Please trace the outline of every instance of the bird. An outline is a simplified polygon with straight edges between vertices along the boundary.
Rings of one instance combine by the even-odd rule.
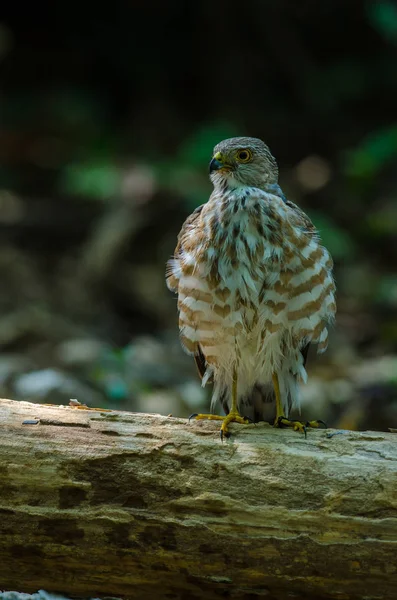
[[[214,148],[209,168],[213,190],[207,202],[195,209],[182,225],[173,257],[167,262],[166,281],[168,288],[177,294],[180,338],[183,349],[194,357],[203,386],[212,382],[211,414],[193,414],[190,418],[221,420],[220,436],[222,440],[230,436],[230,423],[246,424],[266,420],[270,406],[274,414],[274,427],[290,427],[306,435],[307,427],[319,427],[323,421],[290,420],[289,415],[293,408],[300,409],[300,384],[307,381],[306,360],[310,344],[317,344],[318,353],[325,352],[328,344],[328,327],[334,323],[336,309],[332,259],[310,218],[294,203],[286,198],[278,183],[278,165],[266,144],[258,138],[236,137],[221,141]],[[223,408],[225,416],[215,414],[219,407]]]

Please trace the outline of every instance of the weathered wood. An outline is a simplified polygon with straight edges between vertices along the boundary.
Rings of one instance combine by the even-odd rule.
[[[393,433],[310,431],[307,438],[290,430],[276,430],[267,425],[232,426],[234,436],[224,444],[219,440],[217,422],[194,422],[161,416],[120,412],[97,412],[0,400],[0,588],[34,592],[40,588],[76,596],[109,595],[143,599],[161,598],[212,599],[223,597],[284,599],[289,598],[333,599],[394,598],[397,590],[397,435]],[[21,424],[36,417],[39,424]]]

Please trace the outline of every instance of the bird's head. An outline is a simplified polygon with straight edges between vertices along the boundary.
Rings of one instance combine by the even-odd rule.
[[[244,186],[250,186],[257,187],[262,189],[269,184],[277,184],[278,178],[278,168],[275,160],[266,144],[259,139],[247,137],[237,137],[224,140],[215,146],[209,168],[211,181],[216,186],[226,183],[227,187]]]

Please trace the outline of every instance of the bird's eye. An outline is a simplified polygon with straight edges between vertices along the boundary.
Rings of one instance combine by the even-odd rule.
[[[246,149],[242,150],[239,150],[236,155],[237,160],[242,163],[246,163],[250,161],[252,158],[252,153],[250,150]]]

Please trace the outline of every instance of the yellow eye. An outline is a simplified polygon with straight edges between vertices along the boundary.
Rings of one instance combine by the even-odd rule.
[[[243,150],[239,150],[236,154],[236,159],[241,163],[247,163],[251,161],[252,159],[252,152],[248,149],[241,149]]]

